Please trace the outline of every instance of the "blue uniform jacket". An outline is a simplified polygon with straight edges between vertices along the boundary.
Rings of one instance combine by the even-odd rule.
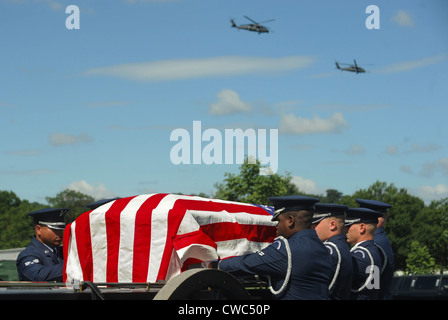
[[[63,265],[64,263],[62,251],[62,247],[58,248],[58,256],[54,253],[40,241],[33,237],[31,243],[17,256],[16,265],[18,270],[19,280],[24,281],[52,281],[63,282]]]
[[[307,229],[295,233],[287,240],[290,247],[292,259],[292,267],[291,276],[285,291],[278,298],[285,299],[328,299],[328,288],[332,275],[331,258],[322,242],[317,236],[315,230]],[[277,291],[282,285],[286,275],[288,262],[285,244],[280,240],[276,240],[270,245],[258,253],[254,253],[222,260],[219,265],[219,269],[236,274],[254,274],[271,276],[272,286]]]
[[[355,245],[351,250],[352,257],[354,258],[354,276],[352,285],[351,300],[377,300],[379,296],[381,262],[381,258],[378,249],[373,240],[366,240]],[[369,254],[364,250],[358,247],[362,247],[368,250],[373,259],[374,268],[373,272],[374,272],[373,280],[369,281],[366,286],[366,281],[369,276],[369,268],[372,264]]]
[[[344,234],[340,234],[332,237],[323,243],[329,249],[332,260],[333,270],[333,274],[337,271],[338,273],[334,285],[330,289],[330,299],[335,300],[346,300],[350,299],[351,287],[354,273],[353,260],[348,243]],[[340,260],[339,258],[338,253],[334,247],[327,243],[329,242],[333,243],[337,248],[340,254]],[[338,272],[337,270],[338,262],[340,263]]]
[[[374,235],[374,242],[381,247],[386,255],[387,259],[387,263],[386,263],[384,271],[381,276],[380,287],[379,299],[387,300],[392,299],[391,288],[395,266],[394,263],[394,257],[392,248],[388,238],[387,237],[385,231],[383,227],[378,227]]]

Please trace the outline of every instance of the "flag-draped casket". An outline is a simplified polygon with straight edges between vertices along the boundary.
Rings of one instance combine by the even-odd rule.
[[[67,225],[64,236],[64,282],[82,281],[105,282],[155,282],[159,280],[167,280],[183,271],[191,264],[225,258],[261,250],[272,242],[276,236],[275,227],[269,208],[262,206],[191,196],[168,194],[148,194],[114,200],[79,216],[73,223]]]

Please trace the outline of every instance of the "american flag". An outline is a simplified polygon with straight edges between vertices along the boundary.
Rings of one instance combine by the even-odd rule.
[[[271,221],[272,216],[268,208],[257,205],[191,196],[159,193],[142,195],[114,200],[95,209],[84,213],[66,227],[64,235],[64,282],[82,281],[105,282],[155,282],[159,280],[168,280],[183,271],[192,264],[220,259],[261,250],[272,242],[276,236],[275,223]]]

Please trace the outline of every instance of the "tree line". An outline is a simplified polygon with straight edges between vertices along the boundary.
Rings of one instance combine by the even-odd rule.
[[[394,253],[396,270],[402,270],[409,274],[433,273],[448,269],[448,198],[432,201],[428,206],[418,197],[409,194],[405,188],[398,188],[392,183],[377,181],[365,189],[359,189],[351,195],[345,195],[335,189],[328,189],[324,195],[307,194],[298,189],[292,181],[292,177],[288,172],[284,175],[276,174],[267,176],[259,174],[261,163],[249,164],[247,160],[241,165],[239,174],[225,173],[223,181],[215,184],[215,193],[210,195],[202,193],[196,195],[207,197],[256,204],[269,204],[268,197],[297,194],[320,198],[320,202],[342,204],[352,207],[358,207],[355,198],[379,200],[390,204],[392,208],[388,210],[388,219],[385,229],[391,243]],[[67,189],[51,197],[46,197],[47,204],[32,202],[25,199],[21,199],[12,191],[0,191],[0,249],[23,247],[27,245],[34,233],[30,218],[25,215],[29,212],[47,207],[61,207],[71,209],[66,216],[67,223],[72,222],[79,215],[88,210],[86,205],[100,199],[95,199],[90,196],[77,191]]]

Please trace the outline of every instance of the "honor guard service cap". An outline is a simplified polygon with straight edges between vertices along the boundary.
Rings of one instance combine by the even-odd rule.
[[[391,205],[377,200],[357,199],[355,199],[356,201],[360,206],[360,207],[367,208],[384,213],[388,210],[387,209],[391,208]]]
[[[353,224],[360,223],[368,223],[377,224],[378,222],[378,218],[383,216],[383,214],[377,211],[366,208],[349,208],[346,213],[345,226],[349,226]]]
[[[324,219],[325,218],[333,216],[345,216],[346,211],[348,210],[348,206],[338,204],[326,203],[316,203],[315,206],[314,215],[313,213],[312,223],[317,223]]]
[[[65,218],[65,215],[70,209],[60,208],[55,209],[51,208],[46,208],[40,210],[34,211],[27,214],[27,215],[32,217],[34,224],[44,225],[52,229],[59,230],[64,230],[66,226],[64,218]]]
[[[270,197],[269,200],[273,203],[274,207],[274,213],[273,217],[270,221],[277,221],[279,215],[286,212],[293,211],[298,211],[303,210],[314,211],[314,205],[320,200],[317,198],[310,197],[299,195],[293,195],[289,196],[275,197]]]
[[[105,199],[99,200],[97,201],[86,205],[86,207],[90,209],[91,210],[93,210],[109,202],[119,199],[120,198],[113,198],[109,199]]]

